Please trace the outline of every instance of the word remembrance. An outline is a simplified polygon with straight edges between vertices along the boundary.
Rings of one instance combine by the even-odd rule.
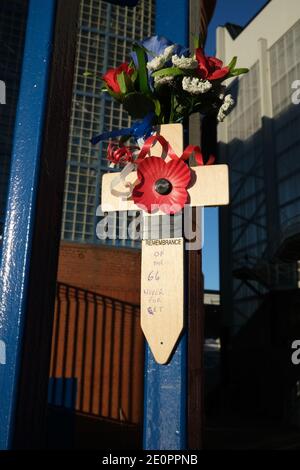
[[[134,45],[131,62],[110,70],[102,77],[104,91],[121,103],[133,118],[141,119],[130,128],[105,133],[92,139],[94,144],[102,140],[119,137],[119,141],[108,145],[107,157],[111,167],[124,167],[118,172],[110,172],[102,176],[102,208],[103,212],[140,210],[143,214],[142,266],[141,283],[141,326],[155,360],[161,364],[167,363],[184,327],[184,259],[185,241],[177,226],[172,238],[160,238],[164,225],[182,211],[186,204],[192,207],[224,205],[229,203],[227,165],[214,165],[214,157],[210,156],[205,163],[200,147],[189,145],[184,149],[183,124],[190,114],[199,112],[203,115],[212,114],[222,121],[234,103],[230,95],[225,96],[225,88],[221,83],[226,79],[244,73],[247,69],[236,69],[236,57],[227,67],[215,57],[206,57],[198,42],[194,56],[190,54],[186,49],[163,38],[155,36],[147,39],[142,43]],[[189,165],[192,156],[196,166]],[[126,145],[130,138],[135,140]]]

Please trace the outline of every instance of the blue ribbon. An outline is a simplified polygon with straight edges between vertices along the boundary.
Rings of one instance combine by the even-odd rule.
[[[121,129],[113,131],[103,133],[99,135],[92,138],[90,142],[94,145],[101,141],[121,136],[132,136],[136,139],[143,137],[147,138],[150,136],[152,129],[152,122],[155,115],[152,111],[151,113],[147,114],[143,120],[144,121],[138,121],[133,124],[130,128]]]

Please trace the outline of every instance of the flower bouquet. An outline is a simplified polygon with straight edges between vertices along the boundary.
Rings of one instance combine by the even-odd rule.
[[[224,66],[222,62],[215,57],[206,56],[198,40],[194,54],[190,54],[188,50],[182,46],[175,44],[163,37],[154,36],[134,44],[130,62],[121,64],[118,68],[108,70],[101,78],[103,82],[102,92],[108,93],[116,100],[121,103],[132,118],[137,119],[142,119],[149,113],[155,113],[153,124],[162,124],[182,122],[193,113],[210,114],[215,114],[220,122],[230,110],[234,103],[230,95],[225,96],[225,88],[222,84],[226,79],[237,76],[249,70],[244,68],[236,68],[237,57],[233,58],[229,65]]]
[[[237,57],[233,58],[229,65],[224,66],[221,60],[205,55],[199,41],[195,45],[195,53],[191,55],[185,47],[174,43],[163,37],[153,36],[139,43],[134,43],[130,61],[107,71],[102,77],[102,93],[107,93],[115,100],[119,102],[133,119],[140,119],[132,127],[104,133],[91,139],[93,143],[116,137],[122,137],[117,144],[109,144],[107,156],[111,166],[126,165],[119,179],[125,179],[124,175],[128,175],[130,171],[137,169],[138,184],[131,188],[130,195],[138,206],[143,203],[147,212],[152,212],[150,204],[154,201],[167,213],[175,213],[165,206],[171,201],[179,203],[179,210],[187,200],[186,189],[191,179],[190,170],[186,163],[191,154],[195,153],[197,164],[204,165],[200,147],[190,147],[180,156],[175,155],[171,147],[168,147],[166,162],[162,158],[149,155],[149,137],[153,145],[153,132],[156,126],[185,122],[191,114],[213,115],[222,122],[235,103],[231,95],[225,95],[224,80],[237,76],[248,71],[244,68],[236,68]],[[138,143],[140,138],[147,139],[142,150],[135,146],[127,147],[124,142],[133,136]],[[167,178],[168,173],[172,176],[171,180]],[[212,163],[214,159],[210,158],[208,164]],[[144,161],[145,156],[151,157]],[[155,175],[161,176],[155,179]]]

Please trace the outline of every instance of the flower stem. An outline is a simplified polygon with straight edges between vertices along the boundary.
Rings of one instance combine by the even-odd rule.
[[[170,123],[173,123],[174,121],[175,106],[174,108],[175,101],[175,98],[173,92],[171,95],[171,103],[170,116],[170,120],[169,118]]]

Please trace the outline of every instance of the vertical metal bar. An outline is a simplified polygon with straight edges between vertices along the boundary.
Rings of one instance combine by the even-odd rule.
[[[50,402],[52,405],[55,403],[57,376],[57,370],[59,339],[60,328],[61,310],[61,285],[57,282],[56,299],[57,303],[56,304],[56,310],[54,323],[53,330],[53,342],[52,348],[53,352],[52,361],[52,370],[50,373],[50,380],[52,379],[51,399]]]
[[[0,277],[0,339],[5,342],[7,350],[7,364],[0,366],[0,449],[8,449],[11,444],[17,389],[26,300],[26,291],[28,283],[30,258],[37,189],[37,181],[39,169],[42,135],[47,97],[49,64],[51,59],[53,28],[56,0],[30,0],[19,98],[14,136],[10,181],[4,233]]]
[[[22,292],[26,305],[22,314],[23,326],[21,362],[19,368],[17,409],[15,413],[13,447],[18,448],[39,448],[46,445],[46,431],[45,426],[47,398],[47,384],[50,361],[52,329],[55,298],[55,287],[57,271],[64,186],[65,164],[68,145],[68,134],[71,111],[71,107],[79,0],[55,0],[55,29],[52,35],[52,40],[44,41],[45,28],[41,18],[49,18],[49,2],[34,2],[38,25],[34,27],[36,42],[27,50],[26,61],[30,64],[30,58],[36,59],[42,55],[41,66],[49,63],[50,71],[47,89],[46,88],[47,104],[43,127],[39,157],[38,180],[31,192],[32,196],[31,218],[26,221],[33,234],[30,240],[30,276],[28,257],[27,281]],[[29,93],[29,85],[22,108],[28,119],[28,109],[35,113],[32,104],[40,105],[42,101],[34,101]],[[33,87],[37,85],[42,75],[28,66],[28,70],[25,76]],[[29,166],[34,155],[30,149],[25,166]],[[47,45],[52,51],[47,57],[43,52]],[[23,273],[19,269],[17,276],[22,277]],[[30,134],[28,142],[32,143],[33,139]],[[24,233],[19,233],[22,240]],[[43,38],[41,51],[41,37]]]
[[[126,316],[125,309],[123,302],[120,307],[120,326],[119,345],[118,374],[118,416],[120,420],[120,418],[122,413],[122,409],[123,385],[123,370],[122,363],[124,355],[124,334],[125,314]]]
[[[79,374],[77,371],[78,344],[79,317],[80,311],[79,288],[74,287],[73,299],[75,303],[74,314],[74,323],[73,342],[72,361],[72,365],[71,376],[74,381],[77,379],[78,381]],[[72,401],[74,405],[74,409],[76,409],[77,403],[77,386],[73,388],[73,392]]]
[[[187,253],[187,270],[188,286],[187,299],[188,311],[187,315],[188,337],[188,389],[187,412],[187,430],[188,448],[194,450],[202,448],[203,442],[203,427],[204,405],[203,387],[204,377],[203,348],[204,350],[204,315],[203,290],[202,259],[202,250],[194,250]]]
[[[109,339],[110,337],[109,344],[109,352],[108,356],[109,358],[108,363],[109,373],[108,388],[109,392],[108,401],[108,418],[114,418],[113,413],[113,399],[112,392],[113,388],[114,370],[114,361],[115,339],[115,327],[117,302],[111,299],[111,307],[110,318],[111,316],[110,324]]]
[[[102,297],[103,306],[102,307],[101,336],[101,340],[100,345],[101,343],[100,370],[99,374],[100,378],[99,409],[99,414],[100,416],[104,416],[104,386],[105,364],[105,342],[106,336],[107,314],[107,305],[106,298]]]
[[[135,316],[131,314],[130,319],[130,340],[129,345],[130,343],[129,356],[130,360],[129,361],[129,369],[128,374],[129,378],[128,385],[128,419],[131,423],[133,420],[133,391],[134,373],[135,351],[135,323],[136,325]]]
[[[87,332],[89,312],[88,305],[88,296],[87,291],[85,291],[83,297],[84,306],[83,317],[82,341],[82,356],[81,371],[80,378],[81,376],[80,397],[80,411],[87,412],[87,407],[86,390],[87,390],[86,383],[87,385],[86,376],[87,352]]]
[[[181,338],[170,362],[166,365],[158,365],[155,361],[150,350],[146,346],[145,358],[144,403],[144,448],[157,450],[170,449],[185,449],[187,444],[186,429],[186,391],[187,369],[187,339],[185,333]],[[189,38],[189,0],[157,0],[156,7],[156,34],[164,36],[175,42],[188,46]]]
[[[93,294],[93,302],[94,306],[93,313],[93,328],[91,354],[92,354],[91,369],[90,388],[89,409],[89,413],[93,415],[94,409],[94,397],[95,375],[95,363],[97,338],[98,328],[98,299],[96,294]]]
[[[188,448],[194,450],[202,448],[203,442],[204,392],[203,394],[204,370],[203,352],[204,348],[204,285],[202,271],[202,249],[190,250],[186,255],[188,288],[187,295],[187,325],[188,329],[187,380],[188,395],[187,400],[187,440]],[[204,147],[205,139],[209,139],[208,146],[210,151],[213,140],[210,132],[203,132],[200,114],[193,114],[189,120],[189,143],[195,145],[200,145],[204,152]],[[201,15],[201,9],[203,5],[203,1],[195,0],[190,0],[190,50],[193,51],[193,36],[199,34],[200,30],[199,23],[201,24],[202,32],[205,33]],[[197,221],[196,213],[200,208],[193,208],[192,213],[193,232]]]
[[[63,345],[62,360],[62,389],[60,406],[65,406],[66,402],[65,398],[66,387],[67,365],[67,360],[69,341],[69,332],[70,314],[71,310],[70,305],[70,290],[68,286],[66,286],[66,305],[64,323]]]

